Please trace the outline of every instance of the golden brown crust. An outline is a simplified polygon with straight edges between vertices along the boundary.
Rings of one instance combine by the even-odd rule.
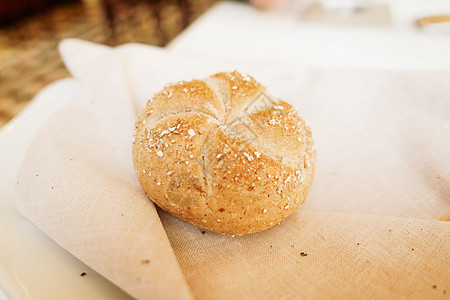
[[[149,101],[138,118],[133,146],[133,160],[137,176],[145,192],[156,204],[168,212],[201,228],[225,234],[244,234],[262,231],[276,225],[295,211],[306,198],[313,179],[315,163],[315,151],[310,130],[294,109],[289,104],[271,97],[259,83],[249,76],[236,72],[220,73],[207,78],[203,81],[197,80],[170,85]]]

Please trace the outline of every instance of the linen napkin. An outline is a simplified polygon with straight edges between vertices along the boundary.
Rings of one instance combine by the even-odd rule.
[[[439,219],[450,213],[450,120],[450,73],[427,71],[381,71],[310,69],[294,65],[216,61],[172,54],[163,49],[131,43],[114,49],[77,40],[65,40],[61,46],[61,54],[69,70],[81,84],[79,93],[73,102],[49,119],[39,131],[29,149],[19,173],[17,206],[22,213],[64,248],[134,297],[141,299],[216,299],[371,298],[448,298],[450,291],[450,224]],[[147,100],[169,82],[205,77],[219,71],[231,71],[235,69],[249,73],[266,86],[271,94],[293,104],[311,127],[318,152],[315,182],[305,204],[295,213],[279,225],[267,231],[240,237],[226,236],[201,230],[156,208],[142,191],[134,173],[131,157],[131,142],[136,116]]]

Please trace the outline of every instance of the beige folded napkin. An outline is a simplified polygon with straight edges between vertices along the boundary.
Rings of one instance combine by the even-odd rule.
[[[329,299],[368,298],[448,298],[450,293],[450,223],[438,220],[450,212],[450,72],[375,71],[306,69],[300,66],[263,63],[231,63],[174,55],[162,49],[140,45],[126,45],[113,49],[77,40],[65,40],[61,46],[61,53],[68,68],[82,86],[74,101],[47,121],[36,136],[26,155],[18,177],[18,207],[22,213],[53,239],[74,255],[134,297],[141,299],[279,299],[308,298]],[[293,104],[311,127],[318,152],[315,182],[306,203],[295,213],[279,225],[267,231],[240,237],[225,236],[201,230],[156,208],[142,191],[134,173],[131,157],[131,144],[135,118],[148,99],[168,82],[204,77],[219,71],[230,71],[234,69],[251,74],[265,85],[273,95]]]

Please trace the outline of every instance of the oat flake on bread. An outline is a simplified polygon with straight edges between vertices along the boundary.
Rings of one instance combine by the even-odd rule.
[[[216,74],[202,80],[184,81],[168,85],[148,102],[138,117],[133,145],[133,160],[136,173],[142,187],[151,200],[167,212],[198,227],[220,233],[240,235],[262,231],[279,223],[295,211],[305,200],[313,180],[315,164],[315,150],[310,129],[291,105],[269,95],[264,87],[250,76],[235,71]]]

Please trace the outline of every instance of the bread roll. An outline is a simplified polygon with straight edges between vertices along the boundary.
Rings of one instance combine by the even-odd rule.
[[[219,73],[202,80],[195,80],[170,84],[148,101],[137,120],[132,153],[136,174],[144,191],[159,207],[173,215],[198,227],[220,233],[240,235],[262,231],[276,225],[295,211],[305,200],[313,180],[315,164],[315,152],[310,129],[292,106],[269,95],[263,86],[251,77],[235,71],[230,73]]]

